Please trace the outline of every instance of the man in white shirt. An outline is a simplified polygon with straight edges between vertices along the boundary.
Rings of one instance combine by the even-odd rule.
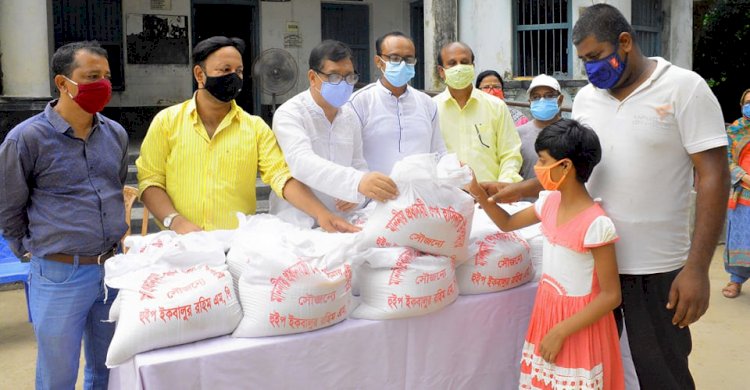
[[[411,39],[399,32],[390,32],[376,40],[375,66],[385,75],[352,95],[350,102],[362,126],[364,156],[371,170],[389,174],[395,162],[413,154],[434,152],[445,154],[445,147],[440,131],[436,105],[428,95],[411,87],[407,83],[414,76],[416,60],[415,47]]]
[[[318,198],[330,209],[347,212],[362,204],[366,197],[382,202],[395,198],[397,194],[396,184],[384,174],[376,172],[367,172],[367,165],[362,154],[361,126],[359,120],[347,102],[359,78],[353,67],[351,49],[340,41],[326,40],[313,49],[310,55],[308,76],[310,88],[282,104],[275,112],[272,127],[293,177],[310,187]],[[270,213],[301,227],[312,227],[315,221],[272,192],[270,196]]]
[[[688,325],[698,320],[708,309],[709,289],[708,269],[724,221],[729,184],[726,150],[727,141],[720,106],[704,80],[694,72],[680,68],[661,58],[648,58],[642,55],[635,40],[632,28],[616,8],[605,4],[598,4],[585,9],[574,28],[572,37],[579,57],[583,60],[591,84],[581,89],[574,101],[572,117],[596,130],[602,145],[602,159],[590,178],[588,188],[591,195],[603,199],[602,206],[615,223],[621,238],[616,247],[622,294],[622,309],[633,359],[641,389],[695,389],[687,358],[692,347]],[[510,200],[534,187],[534,181],[512,188],[503,188],[492,198]],[[697,193],[695,227],[691,242],[689,234],[690,191],[693,185]]]

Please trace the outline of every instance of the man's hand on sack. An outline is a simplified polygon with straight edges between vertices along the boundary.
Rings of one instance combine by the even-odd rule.
[[[387,201],[396,199],[399,193],[396,185],[390,177],[378,172],[369,172],[362,177],[358,187],[358,191],[365,196],[382,203]]]
[[[326,210],[326,212],[322,214],[316,219],[319,226],[327,232],[332,233],[338,232],[343,233],[353,233],[361,231],[361,228],[355,226],[351,224],[339,216],[330,212]]]
[[[358,205],[358,203],[354,203],[345,201],[344,200],[336,199],[335,201],[335,205],[337,210],[343,212],[347,212],[355,209]]]

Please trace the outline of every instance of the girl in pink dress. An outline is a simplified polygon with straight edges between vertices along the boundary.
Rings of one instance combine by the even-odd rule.
[[[592,130],[573,120],[563,119],[543,129],[536,140],[535,148],[540,158],[534,168],[538,179],[544,189],[534,205],[511,216],[489,199],[483,188],[474,179],[470,189],[484,210],[503,231],[512,231],[541,221],[544,236],[543,259],[543,271],[522,352],[520,389],[624,389],[624,378],[617,330],[612,312],[621,302],[621,294],[614,245],[618,238],[613,224],[599,205],[589,195],[584,185],[601,156],[601,149],[598,138]]]

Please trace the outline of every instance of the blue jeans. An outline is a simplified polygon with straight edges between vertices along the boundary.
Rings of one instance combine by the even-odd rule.
[[[114,323],[101,322],[108,319],[112,300],[116,297],[117,290],[110,289],[107,304],[104,303],[103,266],[76,264],[69,264],[32,257],[29,279],[29,301],[38,348],[36,371],[36,389],[74,389],[78,372],[82,339],[85,352],[84,389],[107,389],[109,371],[105,365],[107,351],[115,329]]]

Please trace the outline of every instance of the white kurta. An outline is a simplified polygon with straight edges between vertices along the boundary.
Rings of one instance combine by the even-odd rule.
[[[321,107],[316,104],[308,89],[281,105],[275,112],[272,127],[293,177],[310,187],[329,210],[335,211],[335,199],[361,204],[365,199],[358,191],[359,182],[367,171],[367,166],[362,153],[361,125],[356,115],[349,105],[342,106],[331,124],[328,120]],[[273,193],[270,196],[270,213],[303,227],[312,227],[316,221]]]
[[[408,86],[406,92],[397,98],[377,80],[356,92],[350,98],[350,103],[359,119],[362,126],[363,146],[364,156],[370,169],[389,175],[394,163],[409,155],[435,152],[441,155],[446,151],[439,125],[437,106],[427,94]]]

